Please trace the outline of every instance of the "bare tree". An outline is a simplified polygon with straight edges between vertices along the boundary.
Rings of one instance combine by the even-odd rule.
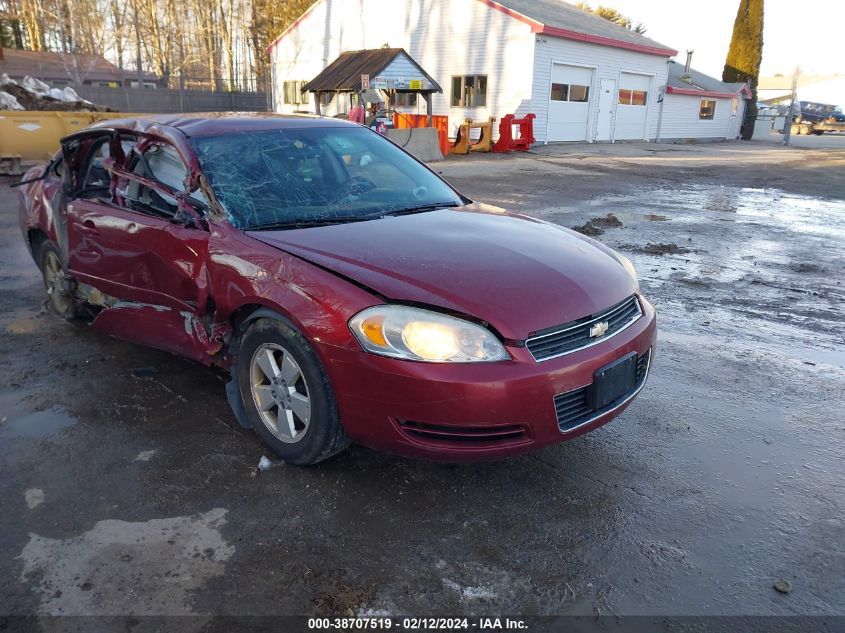
[[[42,51],[47,49],[45,32],[46,33],[45,15],[42,9],[42,3],[38,0],[21,0],[19,14],[25,26],[26,37],[28,48],[35,51]]]
[[[0,0],[0,46],[15,48],[24,48],[24,39],[25,35],[23,27],[18,0]]]
[[[233,90],[264,89],[269,67],[268,45],[315,0],[0,0],[0,44],[37,51],[53,51],[63,55],[68,73],[74,81],[82,81],[100,57],[104,56],[112,60],[121,70],[134,67],[140,83],[148,72],[156,73],[162,85],[173,84],[177,75],[180,86]]]
[[[123,71],[124,65],[124,55],[126,48],[126,21],[129,4],[123,0],[110,0],[109,5],[109,17],[111,21],[112,36],[112,43],[115,53],[118,68]]]

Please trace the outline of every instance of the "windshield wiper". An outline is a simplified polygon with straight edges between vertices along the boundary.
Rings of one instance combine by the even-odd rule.
[[[451,208],[461,206],[461,204],[454,202],[443,202],[441,203],[430,204],[384,212],[382,216],[394,216],[407,215],[426,212],[433,211],[445,208]]]
[[[292,220],[283,222],[263,224],[247,228],[246,230],[257,231],[303,228],[336,224],[351,223],[364,221],[381,218],[384,214],[377,214],[350,216],[341,216]]]
[[[369,214],[348,216],[339,216],[320,218],[301,219],[282,222],[263,224],[247,228],[252,231],[273,230],[304,228],[336,224],[359,222],[383,218],[387,216],[396,216],[427,212],[445,208],[463,206],[459,203],[450,201],[445,202],[389,211],[381,211]]]

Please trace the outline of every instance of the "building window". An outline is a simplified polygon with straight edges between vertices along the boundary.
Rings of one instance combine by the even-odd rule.
[[[487,75],[467,75],[465,76],[452,76],[452,88],[451,107],[486,107],[487,83]]]
[[[553,101],[570,102],[589,102],[589,86],[583,85],[552,83],[550,99]]]
[[[396,92],[393,99],[392,105],[395,107],[416,107],[417,101],[417,93]]]
[[[284,104],[289,105],[298,105],[306,102],[306,100],[302,94],[301,89],[306,82],[302,81],[283,81],[283,95]]]
[[[716,102],[715,100],[705,99],[701,99],[700,103],[699,118],[701,120],[713,120],[715,112]]]
[[[646,106],[647,102],[647,91],[620,89],[618,103],[622,105]]]
[[[731,115],[733,116],[737,116],[738,112],[739,104],[739,100],[735,96],[732,100],[731,105]]]

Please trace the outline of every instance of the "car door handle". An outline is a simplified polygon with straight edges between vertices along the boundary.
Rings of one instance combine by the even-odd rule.
[[[99,235],[99,231],[94,223],[89,220],[85,220],[80,228],[80,232],[89,235]]]

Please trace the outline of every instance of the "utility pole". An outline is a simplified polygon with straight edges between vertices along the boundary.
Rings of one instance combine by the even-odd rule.
[[[791,96],[790,104],[786,119],[784,126],[784,146],[789,146],[791,137],[791,132],[794,116],[794,111],[797,95],[798,80],[800,72],[800,67],[796,67],[793,76]]]

